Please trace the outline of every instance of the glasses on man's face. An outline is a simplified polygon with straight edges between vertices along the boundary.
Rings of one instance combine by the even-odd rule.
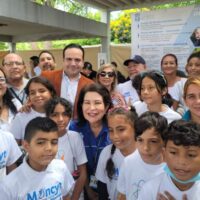
[[[6,82],[6,78],[2,77],[0,77],[0,84],[5,84]]]
[[[9,63],[5,62],[4,64],[5,66],[12,67],[15,65],[18,66],[22,66],[23,64],[23,62],[20,62],[16,61],[14,62],[7,62]]]
[[[102,77],[109,77],[110,78],[115,76],[115,73],[113,72],[108,72],[102,71],[102,72],[98,74]]]

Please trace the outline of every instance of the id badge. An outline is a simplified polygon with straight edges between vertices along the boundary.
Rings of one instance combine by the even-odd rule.
[[[90,176],[90,181],[89,186],[94,189],[97,189],[97,180],[95,176],[93,175]]]

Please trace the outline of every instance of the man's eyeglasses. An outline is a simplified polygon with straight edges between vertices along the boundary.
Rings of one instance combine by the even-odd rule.
[[[18,66],[22,66],[23,64],[23,62],[20,62],[16,61],[14,62],[10,62],[6,63],[5,61],[4,65],[9,67],[13,67],[14,65]]]
[[[2,77],[0,77],[0,84],[5,84],[6,82],[6,78]]]
[[[108,72],[102,71],[102,72],[98,74],[102,77],[109,77],[110,78],[115,76],[115,73],[113,72]]]

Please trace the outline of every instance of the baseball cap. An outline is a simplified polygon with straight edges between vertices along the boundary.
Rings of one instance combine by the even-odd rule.
[[[84,62],[83,70],[84,69],[92,70],[92,64],[89,62]]]
[[[142,57],[138,55],[134,55],[134,57],[126,60],[124,61],[124,65],[127,66],[128,66],[129,62],[134,62],[138,64],[141,63],[142,64],[146,64],[146,63],[143,57]]]

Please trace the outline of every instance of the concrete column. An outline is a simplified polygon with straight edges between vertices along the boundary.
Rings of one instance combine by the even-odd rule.
[[[107,25],[107,37],[102,37],[101,40],[101,44],[102,46],[101,51],[102,53],[106,53],[107,57],[107,61],[110,62],[110,11],[104,11],[102,17],[102,22],[106,23]]]
[[[10,43],[9,44],[9,51],[15,53],[16,51],[16,43],[12,42]]]

